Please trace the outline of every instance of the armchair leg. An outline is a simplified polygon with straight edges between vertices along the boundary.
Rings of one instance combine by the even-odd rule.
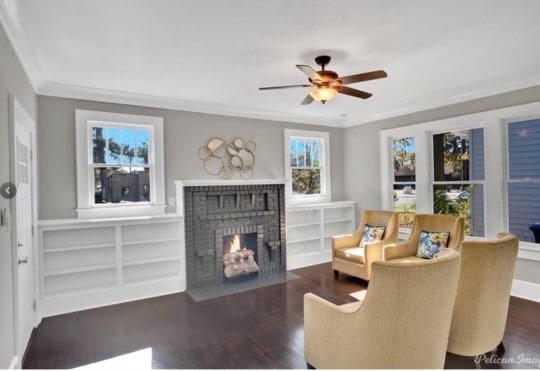
[[[307,364],[307,369],[314,369],[316,368],[311,365],[312,364],[307,363],[306,366]]]
[[[339,277],[339,271],[337,270],[333,270],[334,276],[335,278]]]
[[[500,357],[501,356],[505,353],[505,348],[503,342],[501,341],[499,345],[496,347],[495,354]]]

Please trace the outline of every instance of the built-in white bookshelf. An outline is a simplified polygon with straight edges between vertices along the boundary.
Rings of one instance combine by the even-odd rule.
[[[333,236],[352,233],[356,227],[355,218],[355,201],[341,201],[328,203],[288,206],[286,210],[287,269],[292,269],[327,262],[331,260],[331,240]]]
[[[183,228],[182,217],[177,215],[111,219],[103,220],[48,220],[39,222],[39,272],[41,315],[46,316],[137,299],[177,292],[185,290],[185,252],[183,242]]]

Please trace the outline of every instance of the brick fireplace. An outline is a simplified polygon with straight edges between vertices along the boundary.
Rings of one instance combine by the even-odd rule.
[[[257,184],[252,181],[245,184],[184,186],[182,199],[184,212],[186,263],[186,280],[188,290],[212,286],[231,285],[248,280],[257,280],[286,272],[285,213],[284,184]]]

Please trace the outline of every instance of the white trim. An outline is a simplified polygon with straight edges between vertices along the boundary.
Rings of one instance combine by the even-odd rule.
[[[8,367],[6,368],[11,369],[19,369],[19,357],[16,355],[14,355]]]
[[[9,118],[8,122],[10,142],[10,177],[14,179],[16,172],[15,158],[16,130],[16,125],[20,125],[29,129],[32,149],[31,158],[32,173],[31,202],[31,223],[33,227],[31,259],[32,266],[27,268],[32,270],[33,285],[32,300],[38,304],[38,265],[39,261],[37,224],[38,196],[37,136],[37,127],[36,123],[30,116],[14,95],[9,94],[8,98],[9,112]],[[13,334],[14,348],[16,353],[23,354],[26,349],[29,339],[25,343],[20,337],[19,314],[18,283],[17,228],[17,209],[14,197],[10,202],[12,213],[11,248],[12,253],[13,303]],[[32,327],[36,327],[41,320],[38,306],[33,311],[31,321]]]
[[[528,242],[520,241],[519,244],[518,258],[523,259],[529,260],[540,261],[540,245],[538,244]]]
[[[407,107],[395,109],[389,108],[382,114],[374,114],[361,120],[345,119],[342,126],[344,128],[357,126],[388,119],[425,111],[438,108],[485,98],[499,94],[510,93],[517,90],[533,87],[540,84],[540,77],[532,76],[529,78],[497,85],[484,89],[478,91],[473,94],[469,94],[455,97],[450,97],[441,99],[425,100],[423,104]]]
[[[309,266],[325,263],[332,261],[332,250],[327,250],[312,254],[306,254],[294,256],[287,255],[287,269],[288,271]]]
[[[132,284],[129,283],[106,289],[86,290],[82,290],[78,293],[52,296],[43,298],[43,316],[46,317],[78,311],[144,299],[165,295],[177,293],[185,291],[185,273],[183,277],[176,277],[161,279],[149,280],[145,282]],[[181,271],[185,271],[185,263],[181,261],[182,266]],[[185,254],[182,259],[185,259]]]
[[[77,216],[82,219],[89,218],[117,217],[139,215],[157,215],[165,213],[164,155],[163,117],[159,117],[81,110],[76,110],[75,114],[76,136],[77,190]],[[150,203],[119,205],[94,205],[92,201],[94,188],[90,186],[92,179],[89,169],[89,162],[91,158],[91,149],[89,145],[89,137],[90,129],[97,122],[102,122],[107,125],[124,126],[145,126],[150,128],[150,135],[148,157],[148,166],[150,170]]]
[[[498,86],[491,89],[485,89],[477,94],[454,98],[442,99],[429,102],[425,104],[393,110],[392,108],[385,110],[385,113],[372,115],[362,119],[318,116],[270,111],[246,107],[231,106],[214,103],[189,101],[180,99],[142,94],[117,90],[112,90],[51,82],[45,82],[39,85],[37,91],[39,95],[122,104],[187,111],[228,116],[286,122],[300,123],[344,128],[357,126],[380,120],[392,118],[440,107],[488,97],[493,95],[511,92],[515,90],[527,88],[540,84],[540,80],[532,79]]]
[[[287,205],[291,205],[311,203],[326,203],[331,201],[331,170],[330,143],[329,132],[288,129],[284,129],[284,175],[286,180],[285,189],[285,196],[287,201]],[[320,141],[322,149],[320,152],[320,162],[321,194],[315,195],[307,195],[293,196],[292,191],[292,170],[290,164],[290,160],[289,141],[294,138]]]
[[[540,284],[522,280],[514,279],[512,284],[511,295],[517,297],[538,302],[540,302]]]
[[[284,122],[289,122],[336,127],[343,127],[343,118],[337,117],[317,116],[274,111],[204,102],[191,101],[174,98],[158,96],[115,90],[110,90],[98,88],[50,82],[47,82],[40,85],[37,91],[39,95],[74,99],[78,99],[121,104],[125,104],[148,107],[177,110],[219,115],[248,118]]]
[[[25,30],[25,22],[23,13],[19,7],[17,0],[4,0],[0,2],[0,22],[3,26],[9,40],[21,64],[34,91],[37,92],[43,81],[42,74],[42,70],[40,64],[29,37]]]

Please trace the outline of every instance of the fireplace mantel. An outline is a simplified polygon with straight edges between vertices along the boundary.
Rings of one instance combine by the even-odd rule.
[[[186,180],[175,180],[176,194],[176,213],[182,216],[184,215],[184,187],[197,186],[231,186],[254,185],[262,185],[283,184],[287,183],[285,179],[252,179],[248,180],[236,179],[232,180],[210,179],[190,179]]]

